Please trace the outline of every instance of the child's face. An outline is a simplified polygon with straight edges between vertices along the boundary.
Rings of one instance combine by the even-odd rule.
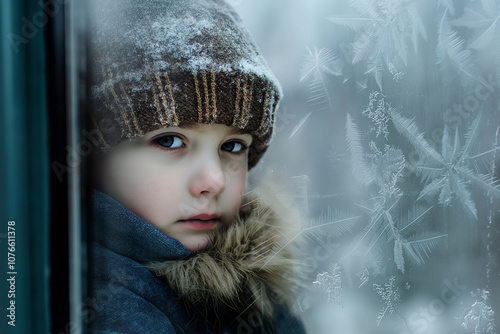
[[[252,140],[251,134],[239,133],[237,128],[221,125],[195,124],[188,127],[171,127],[150,132],[134,141],[121,143],[107,153],[97,161],[95,176],[98,188],[112,197],[136,214],[155,226],[166,235],[180,241],[188,250],[195,251],[205,248],[207,242],[207,235],[211,230],[233,222],[241,206],[241,196],[244,192],[247,172],[248,149]]]

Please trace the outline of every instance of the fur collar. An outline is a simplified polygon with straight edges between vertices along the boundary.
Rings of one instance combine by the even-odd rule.
[[[221,322],[226,323],[231,319],[235,320],[242,315],[258,312],[269,333],[273,332],[276,305],[290,309],[299,286],[296,274],[297,263],[295,247],[292,242],[297,236],[297,226],[292,221],[292,216],[296,221],[298,216],[290,214],[290,206],[285,207],[276,199],[254,195],[246,198],[237,220],[230,226],[212,235],[208,246],[203,250],[186,259],[149,264],[149,268],[166,281],[171,288],[188,307],[214,327],[220,327],[219,318],[224,318]]]

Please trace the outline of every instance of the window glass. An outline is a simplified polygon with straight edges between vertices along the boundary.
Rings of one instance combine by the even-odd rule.
[[[278,112],[275,142],[265,160],[265,166],[281,177],[300,178],[306,184],[296,189],[295,195],[306,200],[309,219],[298,234],[306,238],[306,263],[312,266],[304,283],[308,287],[299,303],[312,333],[496,333],[498,329],[499,291],[499,211],[500,190],[498,183],[500,119],[499,109],[500,29],[497,23],[500,7],[497,1],[233,1],[283,86],[285,97]]]

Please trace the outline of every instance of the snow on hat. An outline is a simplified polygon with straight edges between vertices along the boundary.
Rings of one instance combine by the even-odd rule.
[[[90,2],[91,33],[89,46],[90,58],[92,113],[92,124],[102,135],[102,146],[109,148],[121,142],[160,128],[190,123],[223,124],[248,131],[254,137],[249,154],[249,169],[255,165],[266,150],[272,136],[276,108],[281,95],[281,88],[237,14],[224,0],[96,0]],[[110,119],[115,126],[109,125]]]

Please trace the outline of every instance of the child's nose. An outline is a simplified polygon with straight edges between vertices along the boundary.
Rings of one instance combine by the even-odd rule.
[[[190,189],[191,195],[197,197],[203,195],[213,197],[223,192],[226,186],[226,182],[219,158],[202,161],[197,167],[197,169],[194,175],[190,181]]]

